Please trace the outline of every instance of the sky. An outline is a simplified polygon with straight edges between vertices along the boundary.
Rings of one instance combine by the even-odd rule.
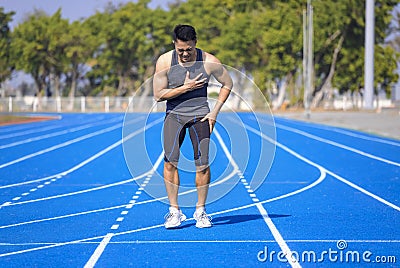
[[[96,13],[96,11],[103,11],[105,6],[110,2],[116,5],[120,3],[135,2],[138,1],[120,0],[0,0],[0,7],[4,8],[5,12],[15,11],[16,13],[13,18],[11,25],[12,28],[22,21],[26,16],[28,14],[32,12],[36,9],[44,10],[49,15],[54,14],[58,8],[62,8],[62,17],[69,19],[71,22],[82,18],[86,18]],[[160,7],[166,9],[169,2],[175,2],[170,0],[152,0],[149,5],[150,8]]]
[[[84,18],[86,18],[96,13],[96,11],[103,11],[108,2],[112,2],[115,6],[120,3],[137,2],[136,0],[131,1],[127,0],[0,0],[0,7],[3,7],[5,12],[15,11],[17,13],[13,16],[13,20],[10,24],[11,28],[13,28],[24,20],[27,14],[31,13],[36,9],[44,10],[49,15],[54,14],[60,7],[62,10],[62,17],[70,20],[70,22]],[[20,72],[14,74],[14,77],[9,82],[12,86],[16,86],[23,80],[30,82],[33,80],[30,77]],[[169,2],[174,2],[174,0],[152,0],[149,5],[150,8],[154,8],[159,7],[167,9]]]

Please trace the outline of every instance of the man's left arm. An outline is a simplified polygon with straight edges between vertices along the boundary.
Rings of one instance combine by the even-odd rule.
[[[233,82],[226,68],[220,63],[218,59],[214,58],[212,62],[208,64],[212,74],[215,78],[221,85],[219,93],[218,98],[215,105],[211,111],[201,121],[209,120],[210,128],[210,133],[212,132],[216,122],[216,119],[223,105],[229,96],[233,86]]]

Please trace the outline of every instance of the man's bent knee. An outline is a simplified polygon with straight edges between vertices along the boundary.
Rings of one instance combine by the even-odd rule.
[[[164,165],[165,170],[171,172],[173,172],[177,170],[177,167],[178,163],[170,162],[165,162]]]
[[[199,173],[205,174],[209,172],[210,170],[209,165],[198,165],[200,166],[196,166],[196,172]]]

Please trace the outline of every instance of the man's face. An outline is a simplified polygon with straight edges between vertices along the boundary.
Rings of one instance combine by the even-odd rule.
[[[196,48],[196,41],[183,41],[178,39],[177,41],[174,41],[175,49],[178,55],[180,62],[184,63],[194,61],[196,60],[196,52],[195,54]]]

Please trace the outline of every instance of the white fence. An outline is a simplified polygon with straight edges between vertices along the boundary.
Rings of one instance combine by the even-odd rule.
[[[149,96],[125,97],[87,97],[65,98],[58,97],[54,98],[26,96],[24,97],[16,97],[0,98],[0,112],[54,112],[58,113],[65,112],[127,112],[129,107],[129,112],[162,112],[166,110],[166,102],[156,102],[153,97]],[[227,111],[238,110],[248,111],[254,108],[252,104],[245,103],[233,94],[224,105],[223,110]],[[215,99],[209,97],[208,102],[212,108],[215,104]]]
[[[24,97],[16,97],[0,98],[0,112],[55,112],[59,113],[64,112],[127,112],[129,107],[130,112],[160,112],[165,111],[165,102],[155,102],[152,96],[124,97],[87,97],[65,98],[58,97],[56,98],[26,96]],[[325,108],[340,110],[362,109],[363,105],[363,101],[361,98],[351,99],[342,96],[336,97],[331,106]],[[257,110],[256,105],[251,102],[251,96],[245,99],[251,103],[246,103],[236,96],[231,96],[223,108],[223,110],[233,111],[248,111],[252,109]],[[378,100],[374,100],[374,108],[378,109],[395,106],[391,100],[385,99]],[[213,107],[215,100],[209,98],[210,105]]]
[[[355,100],[350,99],[345,96],[343,96],[343,97],[335,99],[333,103],[333,108],[336,110],[344,110],[361,109],[365,106],[364,105],[363,99],[359,98]],[[376,97],[373,101],[373,108],[376,109],[389,108],[394,106],[394,105],[390,99],[383,99],[377,100]]]
[[[165,103],[156,103],[152,97],[140,97],[136,98],[130,97],[89,97],[63,98],[59,97],[55,98],[24,96],[26,97],[19,97],[0,98],[0,112],[58,112],[56,113],[65,112],[126,112],[129,106],[129,111],[140,111],[144,112],[153,111],[165,111]]]

